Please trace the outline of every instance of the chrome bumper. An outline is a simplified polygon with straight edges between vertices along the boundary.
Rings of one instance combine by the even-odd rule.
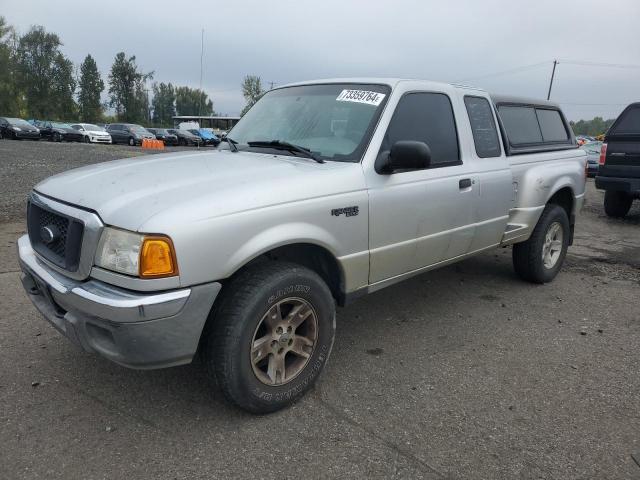
[[[18,250],[24,288],[32,302],[44,317],[58,330],[73,342],[87,351],[97,353],[121,365],[133,368],[158,368],[189,363],[196,352],[202,330],[214,301],[222,285],[215,282],[188,288],[161,292],[147,292],[143,293],[122,289],[94,279],[83,281],[68,278],[41,262],[31,247],[28,236],[24,235],[18,241]]]

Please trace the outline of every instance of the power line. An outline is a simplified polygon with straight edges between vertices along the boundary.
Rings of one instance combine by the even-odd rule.
[[[562,105],[577,106],[626,106],[633,102],[629,101],[631,102],[623,103],[584,103],[562,102],[556,102]]]
[[[541,66],[551,64],[554,60],[549,60],[543,62],[517,67],[510,69],[496,72],[474,77],[469,78],[461,80],[454,82],[455,83],[465,82],[480,79],[511,74],[532,69],[537,68]]]
[[[640,69],[640,65],[634,64],[625,64],[607,63],[599,62],[583,61],[573,60],[561,59],[557,61],[559,63],[571,65],[588,66],[597,67],[612,68],[635,69]]]

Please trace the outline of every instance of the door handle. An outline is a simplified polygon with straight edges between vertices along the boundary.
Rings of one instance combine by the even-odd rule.
[[[464,189],[470,188],[472,185],[472,180],[469,178],[465,178],[467,179],[463,179],[459,180],[459,187],[461,190]]]

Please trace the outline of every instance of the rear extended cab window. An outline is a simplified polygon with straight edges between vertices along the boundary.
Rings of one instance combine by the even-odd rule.
[[[499,139],[491,105],[487,99],[483,97],[473,96],[464,96],[464,102],[468,115],[472,131],[476,153],[480,158],[500,157],[501,151]]]
[[[568,123],[560,110],[552,104],[543,104],[539,105],[533,104],[503,103],[497,102],[497,111],[506,151],[508,155],[523,153],[529,153],[578,148]]]

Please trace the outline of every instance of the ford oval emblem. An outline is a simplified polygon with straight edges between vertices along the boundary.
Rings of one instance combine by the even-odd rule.
[[[59,238],[60,234],[58,228],[52,225],[49,225],[41,227],[40,232],[40,236],[42,241],[46,244],[51,244]]]

